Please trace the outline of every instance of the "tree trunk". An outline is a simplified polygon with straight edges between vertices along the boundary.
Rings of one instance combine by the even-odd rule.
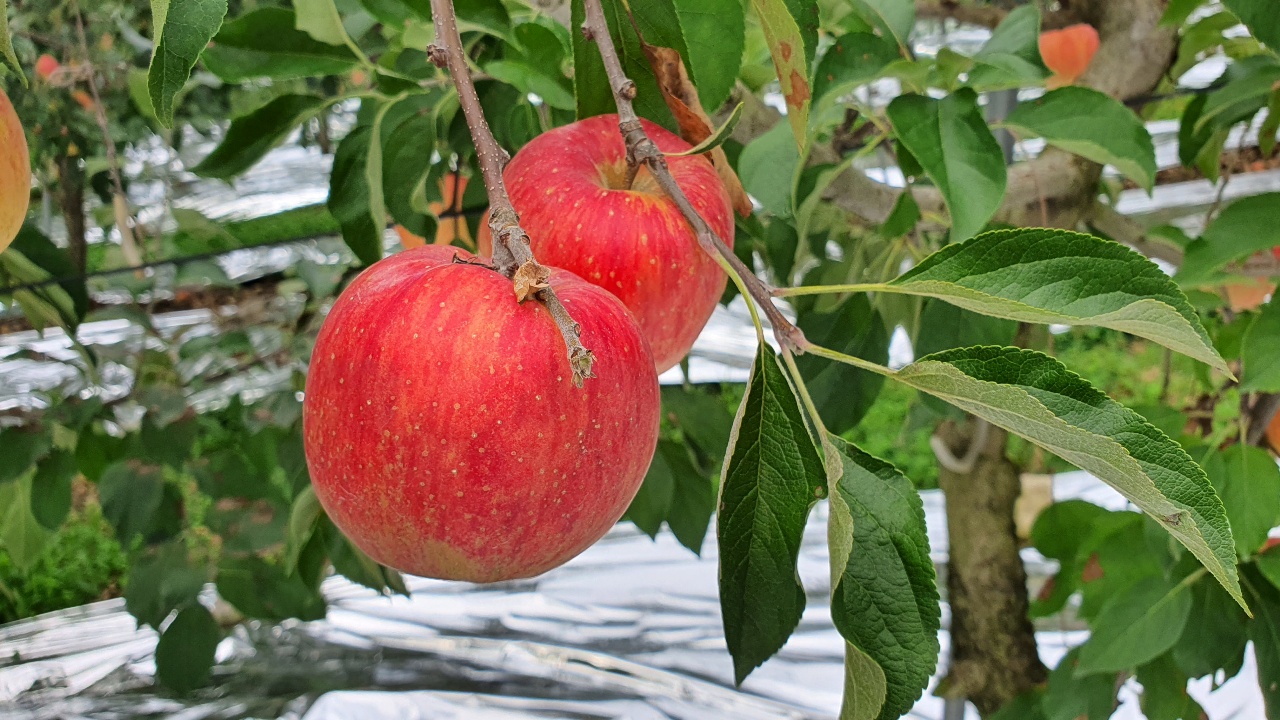
[[[968,697],[985,717],[1012,700],[1046,681],[1047,672],[1038,655],[1034,629],[1028,615],[1027,581],[1014,526],[1014,504],[1020,492],[1020,470],[1005,457],[1006,433],[978,419],[959,424],[947,420],[936,432],[954,457],[966,457],[974,440],[980,443],[972,464],[965,468],[949,462],[940,464],[940,484],[945,494],[950,549],[947,575],[952,663],[946,683],[948,697]]]
[[[58,157],[59,179],[57,194],[67,233],[68,254],[76,271],[82,275],[86,272],[87,251],[86,228],[86,219],[84,206],[85,178],[78,159],[64,154]]]

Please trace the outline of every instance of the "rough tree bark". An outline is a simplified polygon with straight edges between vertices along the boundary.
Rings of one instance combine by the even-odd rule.
[[[61,153],[58,158],[59,181],[57,191],[57,197],[67,230],[68,252],[74,268],[80,274],[84,274],[86,270],[87,255],[86,218],[84,206],[85,194],[85,176],[78,159]]]
[[[1048,672],[1039,659],[1034,630],[1028,614],[1027,580],[1015,531],[1014,506],[1020,492],[1020,469],[1005,457],[1007,433],[988,426],[984,432],[974,432],[983,421],[971,420],[961,423],[946,420],[935,433],[956,458],[968,454],[973,443],[979,443],[970,468],[939,467],[939,483],[946,496],[949,543],[947,586],[950,611],[951,663],[945,684],[946,696],[970,699],[984,717],[1045,681]]]

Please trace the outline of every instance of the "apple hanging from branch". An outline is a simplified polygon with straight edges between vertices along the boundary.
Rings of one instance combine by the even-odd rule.
[[[685,356],[710,317],[725,288],[728,279],[715,260],[700,248],[695,232],[673,200],[658,185],[646,167],[641,167],[629,184],[626,146],[618,128],[618,115],[601,115],[560,127],[536,137],[514,156],[503,174],[513,204],[530,236],[531,248],[540,261],[574,272],[580,277],[613,293],[633,312],[651,346],[658,372],[671,368]],[[702,155],[668,157],[669,169],[693,207],[730,247],[734,236],[733,208],[723,183],[713,164]],[[663,153],[680,153],[692,148],[683,139],[646,120],[643,129]]]
[[[23,128],[7,95],[0,88],[0,252],[9,247],[22,225],[29,205],[31,189],[31,173],[28,146]]]

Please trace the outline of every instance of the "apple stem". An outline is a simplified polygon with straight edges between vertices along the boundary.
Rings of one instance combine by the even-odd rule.
[[[427,50],[429,58],[438,67],[448,69],[458,94],[460,103],[474,143],[491,210],[489,224],[493,239],[493,258],[495,269],[510,278],[545,277],[546,269],[537,262],[530,247],[527,232],[519,225],[519,218],[506,190],[502,173],[509,156],[496,140],[488,125],[465,58],[452,0],[430,0],[437,39]],[[513,288],[521,302],[530,295],[540,301],[550,312],[565,341],[574,383],[580,388],[587,378],[594,377],[592,370],[594,356],[581,342],[581,330],[552,288],[543,283],[513,282]]]
[[[699,214],[671,174],[665,156],[647,135],[633,106],[637,91],[634,82],[626,76],[612,38],[599,0],[584,0],[585,18],[582,28],[583,35],[597,44],[612,89],[619,116],[619,128],[627,147],[628,179],[632,181],[641,164],[646,164],[657,183],[672,200],[692,227],[703,250],[745,285],[753,300],[762,308],[780,345],[796,354],[802,354],[808,345],[801,330],[788,320],[772,302],[773,290],[749,268],[738,257]]]

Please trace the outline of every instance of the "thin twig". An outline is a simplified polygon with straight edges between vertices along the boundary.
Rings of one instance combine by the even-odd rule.
[[[600,0],[585,0],[585,20],[581,30],[587,38],[595,42],[600,52],[613,93],[619,116],[619,127],[626,145],[629,174],[642,164],[647,165],[653,178],[676,205],[694,230],[700,246],[728,272],[739,277],[767,317],[780,346],[801,355],[809,346],[802,332],[783,315],[772,302],[772,289],[738,258],[695,209],[671,174],[665,156],[645,132],[632,103],[636,95],[636,85],[626,75],[609,32]]]
[[[427,48],[432,62],[439,67],[448,69],[458,93],[460,103],[474,142],[491,209],[489,224],[493,239],[493,259],[496,268],[508,277],[543,278],[548,271],[538,264],[530,248],[528,236],[519,224],[519,218],[505,188],[502,173],[509,156],[495,139],[484,116],[462,45],[452,0],[430,0],[436,31],[436,42]],[[551,288],[538,283],[531,286],[537,290],[531,294],[548,308],[564,338],[575,385],[581,386],[586,378],[592,377],[593,354],[581,344],[579,324],[575,322]],[[515,287],[518,298],[531,287]]]
[[[88,71],[85,78],[94,103],[93,114],[102,134],[108,165],[109,175],[112,181],[114,192],[113,206],[117,226],[121,236],[121,246],[128,261],[136,266],[143,262],[131,225],[131,217],[121,175],[119,157],[95,78],[96,69],[93,64],[85,31],[82,11],[77,3],[74,7],[77,33],[80,47]]]

